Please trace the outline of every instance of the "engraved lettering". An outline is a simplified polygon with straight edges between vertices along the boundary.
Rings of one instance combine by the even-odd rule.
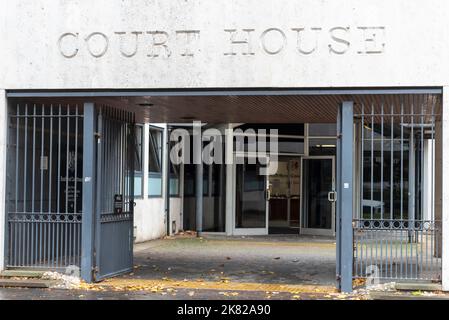
[[[179,30],[175,32],[178,35],[182,35],[184,39],[185,43],[184,51],[181,52],[181,56],[191,57],[195,56],[192,50],[192,42],[197,39],[198,39],[200,35],[200,31],[198,30]]]
[[[334,44],[330,43],[328,46],[329,48],[329,52],[332,53],[340,55],[344,54],[348,51],[350,47],[350,43],[349,41],[345,39],[343,34],[347,35],[349,32],[350,27],[334,27],[329,30],[330,35],[331,39],[335,42]]]
[[[368,55],[377,55],[384,54],[387,42],[386,26],[356,26],[306,27],[296,27],[283,29],[274,27],[265,29],[223,29],[221,45],[225,50],[216,52],[206,52],[208,56],[218,55],[222,54],[229,57],[242,56],[253,56],[257,54],[268,55],[276,55],[289,52],[292,58],[304,56],[315,57],[319,55],[325,55],[329,56],[351,54]],[[193,58],[204,50],[217,49],[217,44],[211,45],[204,41],[211,39],[218,39],[211,34],[203,40],[201,31],[193,29],[176,30],[128,31],[123,30],[106,33],[95,31],[89,33],[67,32],[61,34],[57,39],[57,49],[62,58],[70,59],[74,58],[83,59],[87,57],[100,58],[107,54],[119,57],[141,59],[145,57],[156,58],[169,58],[173,56],[180,56],[186,59]],[[148,49],[142,50],[143,41],[147,42]]]
[[[104,34],[100,32],[93,32],[86,37],[85,40],[88,52],[94,57],[97,58],[104,56],[108,49],[109,45],[109,41],[108,37]],[[92,41],[90,40],[94,40],[97,39],[103,39],[98,41],[94,41],[94,46],[92,45]]]
[[[79,49],[76,44],[78,39],[79,34],[77,33],[64,33],[59,37],[58,42],[58,47],[61,54],[63,56],[66,58],[71,58],[75,57],[78,53]],[[75,39],[73,46],[72,51],[65,51],[64,47],[65,45],[65,39],[70,37]]]
[[[297,32],[297,50],[302,54],[307,55],[311,54],[317,50],[318,44],[318,33],[323,29],[316,27],[312,28],[309,29],[313,32],[313,44],[312,48],[308,49],[304,49],[302,43],[304,42],[304,38],[300,34],[305,33],[301,31],[305,31],[305,28],[292,28],[292,30]]]
[[[164,31],[147,31],[147,34],[150,34],[152,37],[152,51],[146,56],[154,58],[159,57],[160,53],[160,49],[161,51],[163,49],[167,58],[171,56],[171,51],[168,47],[168,44],[167,44],[169,37],[168,33]]]
[[[358,27],[356,28],[362,31],[362,36],[363,48],[357,52],[360,54],[382,54],[385,49],[385,27]]]
[[[226,56],[234,56],[238,54],[236,53],[235,53],[233,49],[237,44],[240,48],[242,47],[246,47],[246,51],[241,51],[242,56],[243,55],[254,55],[255,53],[253,51],[252,47],[252,43],[251,32],[255,31],[253,30],[255,29],[242,29],[243,32],[246,32],[246,37],[241,40],[237,40],[235,39],[237,34],[237,29],[225,29],[224,31],[228,33],[229,33],[230,46],[228,51],[223,54]]]
[[[126,32],[115,32],[115,34],[119,36],[119,43],[120,53],[125,57],[130,58],[136,55],[138,51],[138,48],[139,44],[138,39],[139,35],[143,33],[144,32],[134,31],[129,34],[134,35],[134,37],[130,37],[133,39],[134,45],[130,46],[134,48],[129,51],[124,50],[125,42],[125,38]]]
[[[273,55],[277,54],[281,52],[285,46],[287,41],[286,36],[283,31],[277,28],[269,28],[262,33],[260,37],[261,45],[264,51],[268,54]],[[273,32],[278,34],[278,38],[280,35],[280,43],[279,43],[277,48],[276,49],[272,49],[268,48],[266,42],[266,38],[269,33],[273,33]]]

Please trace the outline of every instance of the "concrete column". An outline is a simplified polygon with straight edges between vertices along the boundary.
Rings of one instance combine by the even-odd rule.
[[[441,195],[441,205],[442,227],[442,286],[444,291],[449,291],[449,87],[445,86],[443,90],[442,123],[441,130],[441,185],[442,190]],[[437,172],[435,176],[439,176]]]
[[[143,170],[142,172],[143,176],[142,181],[143,179],[143,184],[142,191],[143,199],[147,199],[149,190],[148,186],[149,180],[149,128],[149,124],[144,124],[143,131],[144,134],[142,142],[143,144],[143,152],[142,156],[143,164]]]
[[[233,185],[233,178],[234,180],[233,171],[233,143],[232,124],[228,124],[226,133],[225,138],[225,148],[226,178],[225,194],[226,198],[226,211],[225,230],[227,235],[231,235],[233,226],[232,225],[234,210],[233,206],[234,196],[235,191]]]
[[[6,221],[6,211],[5,201],[6,185],[6,163],[7,141],[7,106],[6,93],[4,89],[0,89],[0,271],[5,268],[5,249]]]
[[[203,212],[203,171],[202,150],[202,146],[201,123],[195,123],[193,129],[193,154],[195,166],[195,200],[196,225],[196,230],[198,235],[202,232]]]
[[[423,204],[422,206],[424,211],[423,214],[423,220],[433,220],[432,213],[433,199],[433,195],[434,175],[434,168],[432,168],[433,165],[434,145],[433,141],[429,140],[424,140],[424,149],[423,178]]]

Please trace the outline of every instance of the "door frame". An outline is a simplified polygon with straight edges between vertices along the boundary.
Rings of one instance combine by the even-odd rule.
[[[258,158],[258,154],[244,153],[238,152],[240,153],[234,153],[232,169],[232,179],[233,189],[232,187],[234,193],[233,198],[232,209],[232,235],[249,235],[247,236],[256,235],[268,235],[269,213],[269,197],[265,197],[265,228],[236,228],[236,195],[237,191],[236,187],[237,175],[237,158]],[[268,181],[269,176],[267,174],[265,177],[265,192],[267,192],[269,179]],[[266,156],[267,161],[271,161],[270,160],[269,156]],[[269,163],[267,162],[267,168]]]
[[[306,228],[304,225],[305,210],[304,208],[305,204],[305,200],[304,191],[305,191],[304,182],[305,175],[304,170],[304,160],[311,159],[326,159],[332,161],[332,191],[336,191],[336,165],[335,156],[329,155],[325,155],[321,156],[305,156],[301,157],[301,168],[300,191],[301,196],[300,213],[300,226],[299,231],[301,235],[308,235],[329,236],[336,237],[336,202],[331,202],[332,221],[331,225],[331,229]]]

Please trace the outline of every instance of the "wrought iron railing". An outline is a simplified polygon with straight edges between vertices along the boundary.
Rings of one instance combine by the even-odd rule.
[[[358,219],[353,221],[354,245],[353,273],[355,278],[366,278],[371,277],[380,279],[399,280],[418,280],[441,281],[441,222],[425,220]]]

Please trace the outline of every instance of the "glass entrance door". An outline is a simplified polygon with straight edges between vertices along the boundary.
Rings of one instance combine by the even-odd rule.
[[[269,176],[269,187],[270,191],[269,204],[269,234],[299,234],[300,216],[300,157],[280,157],[277,162],[277,171]]]
[[[335,180],[334,157],[320,157],[308,157],[302,159],[302,168],[303,172],[302,189],[303,198],[301,234],[323,235],[327,235],[331,236],[335,235],[335,204],[334,200]]]
[[[238,235],[263,235],[268,234],[268,219],[267,204],[268,200],[267,189],[267,175],[262,174],[261,169],[266,168],[266,165],[262,164],[255,158],[250,158],[246,156],[236,160],[235,171],[235,209],[233,234]]]

